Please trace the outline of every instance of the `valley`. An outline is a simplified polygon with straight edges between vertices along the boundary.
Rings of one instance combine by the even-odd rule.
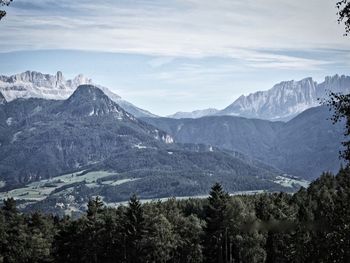
[[[18,202],[20,208],[26,210],[38,207],[37,203],[44,204],[48,202],[52,205],[50,200],[57,200],[54,207],[59,214],[72,214],[73,211],[76,216],[84,210],[84,202],[79,201],[79,196],[76,191],[78,186],[94,189],[105,187],[118,186],[140,180],[143,178],[125,178],[115,173],[106,171],[98,171],[88,172],[83,170],[75,173],[71,173],[59,176],[49,179],[45,179],[33,182],[28,184],[23,187],[0,193],[0,200],[12,198]],[[308,187],[309,183],[308,181],[281,175],[272,180],[273,182],[282,186],[287,191],[293,192],[300,187]],[[198,195],[178,196],[174,196],[145,199],[139,199],[143,203],[155,201],[166,201],[169,197],[174,197],[179,200],[183,200],[193,198],[207,198],[209,195]],[[230,195],[252,195],[266,192],[266,189],[256,190],[236,191],[230,192]],[[112,203],[110,198],[100,195],[105,202],[107,206],[114,207],[128,202],[123,200]]]
[[[307,187],[310,181],[317,177],[324,171],[336,172],[341,165],[336,153],[340,150],[343,128],[342,124],[334,125],[329,121],[330,113],[326,107],[310,108],[287,122],[256,119],[234,116],[218,116],[215,110],[207,110],[211,115],[198,118],[160,118],[154,115],[144,115],[142,110],[135,106],[130,112],[124,109],[119,96],[80,75],[74,79],[66,81],[60,72],[53,76],[31,71],[9,77],[1,77],[0,90],[4,95],[0,110],[0,199],[13,198],[17,200],[24,211],[39,210],[61,214],[82,212],[91,196],[101,196],[107,204],[118,204],[124,202],[135,192],[142,200],[161,200],[174,196],[181,198],[206,195],[213,183],[220,182],[230,194],[234,194],[283,191],[293,193],[301,187]],[[61,95],[55,96],[57,88]],[[198,112],[198,117],[204,112]]]

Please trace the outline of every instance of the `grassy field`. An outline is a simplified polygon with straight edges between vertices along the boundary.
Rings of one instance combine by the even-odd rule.
[[[55,190],[65,185],[81,182],[85,182],[89,186],[97,185],[97,180],[108,176],[115,175],[115,173],[104,171],[99,171],[89,172],[85,174],[81,174],[85,171],[79,171],[81,172],[65,174],[60,176],[49,179],[41,180],[37,182],[33,182],[22,188],[15,189],[7,192],[0,192],[0,200],[12,197],[12,198],[17,199],[32,201],[39,201],[44,199],[48,196]],[[119,180],[111,181],[111,184],[120,184],[124,183],[128,181],[128,179]]]
[[[290,178],[290,177],[277,176],[275,181],[274,182],[279,184],[285,187],[289,187],[292,188],[294,184],[295,185],[298,185],[306,188],[311,183],[307,181],[306,180]]]

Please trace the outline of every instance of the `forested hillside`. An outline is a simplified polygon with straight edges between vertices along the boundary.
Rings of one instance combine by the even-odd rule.
[[[254,159],[256,159],[280,169],[286,173],[294,175],[306,179],[316,179],[323,171],[331,171],[335,173],[339,170],[341,161],[339,159],[337,153],[342,150],[341,143],[343,137],[344,121],[333,126],[330,120],[332,114],[326,106],[322,106],[309,109],[303,112],[288,122],[274,122],[257,119],[250,119],[233,116],[213,116],[194,119],[145,118],[144,120],[164,131],[171,135],[177,142],[186,143],[201,143],[218,147],[218,148],[236,151],[240,152]]]
[[[350,169],[343,169],[336,175],[324,174],[306,189],[302,188],[296,195],[281,193],[230,197],[218,183],[213,186],[208,199],[169,200],[165,202],[154,202],[142,204],[135,196],[131,197],[128,205],[115,208],[106,208],[98,197],[91,199],[85,215],[78,219],[66,217],[60,218],[39,213],[25,214],[18,213],[14,199],[6,200],[0,211],[0,262],[157,262],[340,262],[347,262],[350,257],[350,231],[349,227],[350,217]]]

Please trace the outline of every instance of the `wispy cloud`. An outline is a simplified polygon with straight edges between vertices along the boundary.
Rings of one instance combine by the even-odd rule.
[[[54,48],[138,53],[165,56],[225,56],[229,53],[233,57],[237,49],[257,50],[262,48],[295,49],[329,47],[336,47],[340,48],[349,47],[349,42],[341,36],[341,29],[336,22],[335,10],[332,1],[310,0],[306,2],[299,0],[294,1],[278,0],[253,1],[227,0],[212,1],[208,0],[148,1],[114,1],[110,0],[100,1],[85,0],[67,1],[40,0],[33,2],[18,0],[13,3],[8,18],[2,22],[2,37],[0,45],[3,50]]]

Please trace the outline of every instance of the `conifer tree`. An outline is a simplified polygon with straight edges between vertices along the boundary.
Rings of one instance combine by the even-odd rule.
[[[124,257],[128,263],[135,263],[142,262],[143,251],[142,250],[141,242],[145,229],[145,222],[143,210],[142,206],[139,199],[134,194],[130,199],[126,210],[125,217],[125,227],[124,225],[125,232],[124,243],[125,241],[124,248]]]
[[[225,224],[225,214],[229,197],[228,193],[224,191],[219,183],[216,183],[212,188],[208,200],[209,200],[209,204],[206,209],[206,215],[205,222],[206,220],[205,233],[206,237],[205,238],[204,250],[206,262],[219,262],[217,263],[225,262],[225,256],[227,252],[227,248],[225,245],[225,241],[227,237],[227,227]]]
[[[104,205],[100,197],[98,196],[97,195],[94,199],[90,199],[87,206],[88,208],[87,212],[87,216],[90,218],[96,218],[97,214],[101,212],[103,209]]]

